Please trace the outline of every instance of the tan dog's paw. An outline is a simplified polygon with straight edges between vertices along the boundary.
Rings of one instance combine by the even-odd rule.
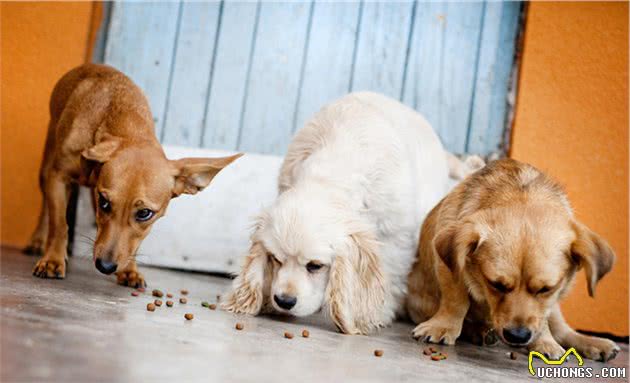
[[[424,340],[430,343],[439,343],[447,345],[454,345],[461,332],[461,327],[454,326],[450,324],[457,321],[448,321],[431,319],[418,325],[412,332],[414,338],[418,340]]]
[[[602,362],[606,362],[615,358],[620,349],[616,343],[607,339],[595,337],[584,337],[579,343],[574,346],[580,355],[586,358]]]
[[[38,256],[43,254],[44,253],[44,249],[45,243],[43,240],[39,239],[31,239],[28,244],[22,251],[24,254]]]
[[[66,263],[65,259],[61,261],[54,259],[44,257],[37,262],[33,270],[33,275],[37,277],[44,278],[49,278],[64,279],[66,272]]]
[[[130,270],[128,271],[124,271],[116,272],[117,279],[117,283],[121,285],[131,287],[133,288],[146,287],[146,283],[144,278],[142,274],[136,270]]]
[[[550,360],[558,360],[565,354],[565,349],[561,346],[553,339],[539,339],[528,346],[528,351],[536,351],[542,354]]]

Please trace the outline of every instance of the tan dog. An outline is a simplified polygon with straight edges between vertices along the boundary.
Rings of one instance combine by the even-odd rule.
[[[589,292],[593,296],[596,284],[612,267],[615,257],[613,251],[605,241],[574,218],[567,198],[561,187],[532,166],[508,159],[493,162],[464,180],[432,210],[422,226],[418,258],[409,277],[408,312],[413,321],[420,324],[413,330],[413,337],[452,345],[463,332],[494,330],[505,343],[512,346],[523,346],[555,358],[562,356],[565,348],[575,347],[581,355],[592,359],[606,361],[614,358],[619,349],[611,340],[582,335],[570,328],[563,318],[558,301],[569,291],[577,270],[585,268]]]
[[[172,161],[167,159],[154,133],[154,124],[148,103],[142,91],[124,74],[108,66],[88,64],[76,68],[64,75],[55,86],[50,101],[50,120],[40,175],[40,184],[43,194],[43,203],[38,225],[26,249],[30,253],[44,253],[33,270],[33,275],[44,278],[64,278],[66,273],[67,222],[66,215],[70,184],[75,183],[92,187],[97,205],[96,213],[97,231],[93,255],[96,268],[107,275],[117,271],[118,283],[136,287],[145,285],[143,277],[137,270],[135,259],[136,250],[154,222],[164,214],[171,198],[184,194],[194,194],[206,187],[217,173],[242,154],[221,158],[189,158]]]

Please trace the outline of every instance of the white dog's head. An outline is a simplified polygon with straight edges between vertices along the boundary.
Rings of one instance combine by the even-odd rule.
[[[266,306],[270,306],[277,311],[296,316],[306,316],[316,312],[326,305],[333,320],[341,331],[347,333],[366,333],[378,325],[377,314],[384,304],[384,282],[376,252],[377,244],[370,232],[352,217],[348,217],[347,208],[343,203],[330,203],[335,199],[314,197],[312,193],[303,193],[293,190],[288,190],[279,196],[275,204],[261,214],[258,218],[249,254],[242,271],[235,281],[235,289],[224,306],[231,311],[256,314]]]

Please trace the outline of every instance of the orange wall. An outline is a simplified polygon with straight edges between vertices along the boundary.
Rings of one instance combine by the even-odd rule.
[[[84,62],[88,54],[88,44],[93,6],[91,2],[73,3],[61,2],[33,3],[1,2],[1,54],[2,61],[0,89],[1,95],[0,125],[1,129],[1,240],[3,244],[21,246],[25,244],[36,224],[41,202],[37,176],[47,129],[48,111],[48,100],[54,85],[64,72]]]
[[[604,278],[597,288],[595,301],[587,295],[584,276],[580,276],[572,293],[563,304],[563,309],[570,323],[577,328],[610,332],[620,335],[628,335],[628,60],[628,3],[544,3],[532,2],[529,7],[522,60],[511,152],[511,157],[529,162],[553,175],[565,185],[578,218],[608,240],[617,253],[618,260],[612,272]]]

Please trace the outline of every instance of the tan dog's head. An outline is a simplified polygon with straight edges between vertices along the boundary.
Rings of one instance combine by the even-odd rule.
[[[613,251],[605,241],[582,224],[574,220],[567,212],[549,205],[536,206],[530,204],[483,210],[471,216],[464,222],[442,229],[433,240],[437,252],[457,278],[462,278],[474,300],[487,303],[495,330],[504,342],[513,346],[524,346],[535,340],[545,325],[549,310],[568,290],[578,269],[585,268],[589,293],[593,297],[597,282],[611,269],[615,258]]]
[[[86,160],[91,172],[89,184],[93,186],[96,209],[97,234],[94,246],[94,259],[97,269],[103,273],[110,274],[125,267],[134,256],[141,242],[145,238],[154,222],[164,214],[171,199],[182,194],[194,194],[204,189],[219,171],[241,156],[241,154],[222,158],[188,158],[177,160],[168,160],[159,147],[149,145],[145,146],[126,146],[124,141],[116,137],[109,136],[96,145],[82,152],[82,157]]]

